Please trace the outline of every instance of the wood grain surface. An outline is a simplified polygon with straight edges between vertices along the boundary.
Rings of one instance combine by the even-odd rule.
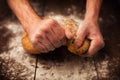
[[[104,48],[97,53],[98,54],[91,58],[83,58],[73,54],[68,51],[67,51],[66,47],[61,47],[52,52],[47,53],[49,54],[31,55],[29,54],[24,51],[21,44],[21,39],[23,30],[20,23],[19,23],[14,15],[15,14],[10,14],[11,17],[7,17],[7,20],[6,18],[2,21],[0,23],[0,80],[120,80],[120,28],[120,7],[117,1],[109,0],[106,1],[103,1],[102,7],[100,13],[99,23],[100,27],[102,33],[106,44]],[[59,15],[66,16],[71,17],[69,16],[74,16],[82,20],[84,19],[85,7],[85,0],[35,0],[31,0],[31,4],[38,14],[43,17],[52,15],[59,16]]]

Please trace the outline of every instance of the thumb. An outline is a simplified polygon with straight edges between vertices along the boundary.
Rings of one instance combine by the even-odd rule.
[[[72,33],[71,29],[67,27],[66,29],[65,27],[65,34],[67,38],[68,39],[72,39],[74,36]]]

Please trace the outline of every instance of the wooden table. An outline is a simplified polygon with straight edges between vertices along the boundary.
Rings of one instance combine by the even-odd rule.
[[[99,21],[101,31],[103,35],[106,45],[103,49],[98,52],[97,55],[91,58],[83,58],[73,54],[67,51],[66,47],[62,47],[54,51],[47,54],[33,55],[26,53],[23,49],[21,43],[21,38],[23,30],[21,27],[20,23],[18,22],[13,14],[8,18],[3,21],[4,22],[0,24],[0,73],[0,80],[120,80],[120,28],[120,6],[118,6],[118,3],[110,1],[108,2],[103,2],[103,4],[101,10]],[[48,0],[37,0],[35,1],[31,2],[32,6],[33,6],[40,16],[53,15],[59,15],[68,16],[72,15],[82,19],[84,18],[85,8],[85,1],[75,0],[64,1],[60,0],[51,0],[51,2]]]

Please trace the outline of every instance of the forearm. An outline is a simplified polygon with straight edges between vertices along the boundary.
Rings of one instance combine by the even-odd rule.
[[[40,18],[32,8],[30,5],[28,0],[7,0],[10,7],[17,17],[23,26],[24,30],[27,31],[27,28],[28,30],[30,24],[36,24],[31,22],[34,22],[32,21],[37,22],[34,20],[40,20]]]
[[[94,21],[98,21],[99,13],[101,5],[102,0],[87,0],[86,7],[85,19],[92,19]]]

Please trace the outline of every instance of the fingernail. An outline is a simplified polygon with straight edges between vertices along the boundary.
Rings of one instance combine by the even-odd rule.
[[[74,40],[74,43],[73,43],[77,49],[78,47],[79,49],[79,45],[78,45],[76,40]]]

